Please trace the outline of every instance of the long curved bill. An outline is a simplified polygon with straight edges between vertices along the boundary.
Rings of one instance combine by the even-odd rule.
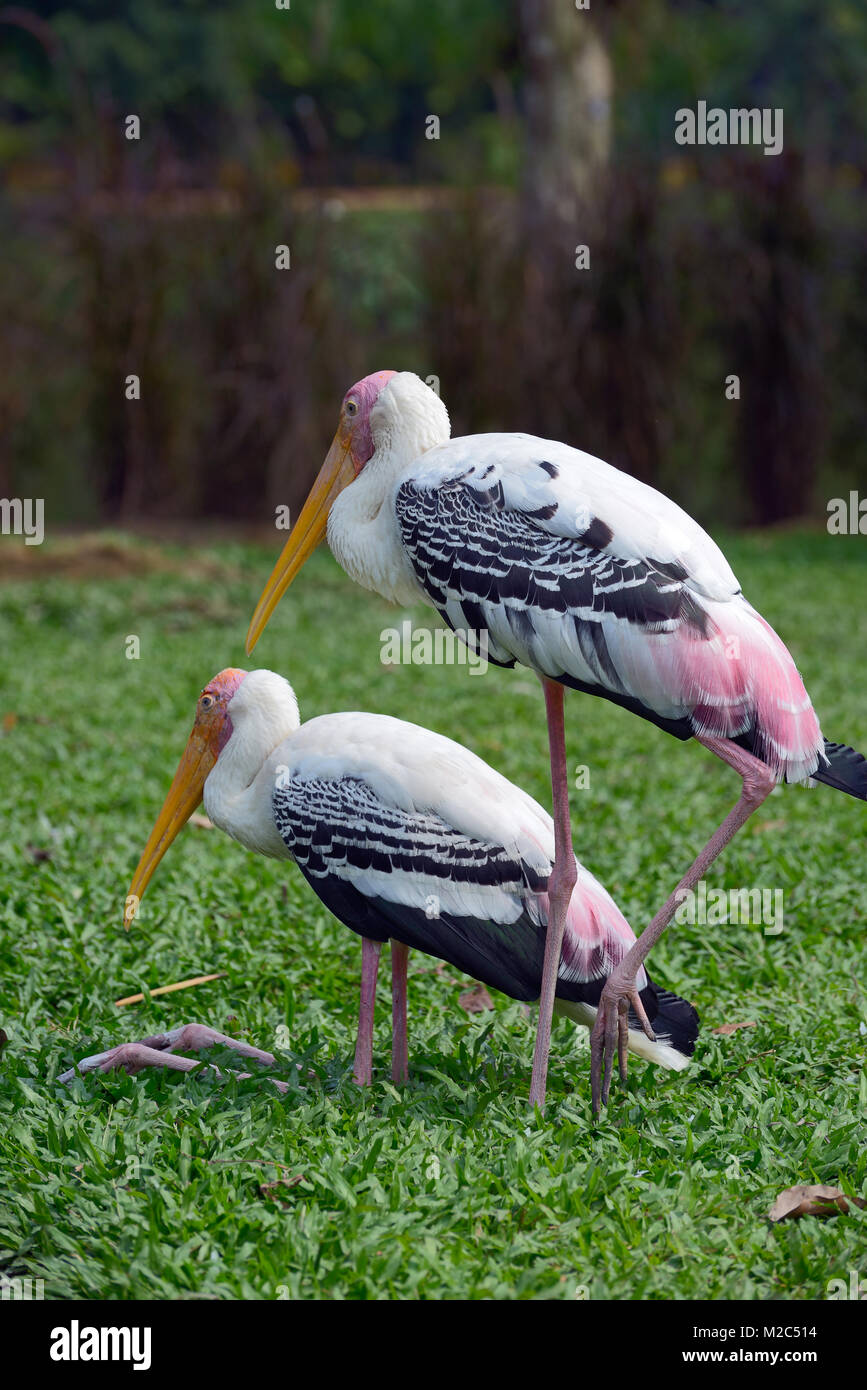
[[[325,535],[330,508],[340,492],[355,479],[356,473],[348,439],[338,430],[312,488],[259,600],[250,623],[246,640],[246,653],[251,653],[281,598],[309,556]]]
[[[125,904],[124,926],[127,931],[137,912],[141,898],[160,861],[177,835],[201,802],[204,784],[217,759],[217,755],[201,732],[194,727],[163,805],[149,838],[134,875]]]

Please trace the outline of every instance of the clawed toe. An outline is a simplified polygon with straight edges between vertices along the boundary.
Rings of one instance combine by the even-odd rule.
[[[613,1071],[614,1054],[617,1049],[619,1077],[626,1084],[628,1073],[629,1009],[634,1011],[645,1034],[652,1041],[656,1040],[634,981],[618,981],[612,975],[606,983],[601,995],[591,1036],[591,1093],[593,1116],[598,1119],[603,1106],[608,1104]]]
[[[139,1042],[125,1043],[83,1059],[57,1078],[63,1084],[68,1084],[74,1077],[94,1071],[107,1072],[114,1070],[123,1070],[132,1075],[145,1068],[154,1067],[186,1072],[194,1070],[203,1065],[198,1059],[177,1055],[182,1052],[198,1052],[214,1046],[223,1046],[237,1052],[240,1056],[272,1066],[276,1063],[273,1054],[223,1034],[207,1026],[193,1023],[145,1039]],[[288,1090],[288,1084],[268,1077],[282,1094]],[[251,1073],[236,1073],[238,1079],[247,1079]],[[220,1076],[219,1069],[213,1065],[213,1070]]]

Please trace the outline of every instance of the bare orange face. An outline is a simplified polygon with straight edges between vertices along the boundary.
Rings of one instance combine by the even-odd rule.
[[[125,902],[124,926],[127,930],[136,915],[141,898],[159,863],[174,839],[201,802],[205,782],[232,733],[229,705],[247,673],[237,668],[228,668],[215,676],[203,690],[197,703],[195,722],[165,801],[152,830],[136,870]]]
[[[321,469],[259,600],[249,626],[246,642],[247,654],[252,651],[283,595],[310,555],[326,534],[329,513],[337,496],[352,483],[373,455],[374,445],[370,422],[371,411],[382,390],[396,373],[392,371],[382,371],[364,378],[347,391],[342,403],[338,428]]]

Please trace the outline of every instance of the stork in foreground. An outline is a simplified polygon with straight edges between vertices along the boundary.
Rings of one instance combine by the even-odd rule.
[[[714,541],[680,507],[652,488],[576,448],[524,434],[486,434],[450,440],[449,416],[437,395],[412,373],[384,371],[363,378],[345,394],[333,444],[253,614],[246,643],[250,653],[284,592],[324,534],[337,560],[354,580],[397,604],[426,600],[456,631],[485,635],[488,659],[507,667],[519,662],[535,670],[545,688],[557,852],[548,890],[551,902],[530,1102],[544,1103],[551,1020],[563,934],[575,879],[564,733],[564,687],[601,695],[684,740],[692,737],[736,770],[742,781],[741,796],[656,916],[610,975],[601,997],[590,1044],[594,1107],[607,1102],[614,1051],[632,1009],[651,1039],[638,984],[640,969],[683,898],[778,782],[815,779],[867,800],[867,763],[853,749],[825,741],[800,676],[784,643],[745,599],[734,574]]]
[[[380,945],[391,939],[393,972],[393,1079],[407,1076],[406,980],[408,949],[415,946],[518,1000],[533,1001],[539,997],[549,904],[547,885],[555,852],[552,820],[538,804],[465,748],[422,727],[373,713],[334,713],[302,723],[290,684],[271,671],[228,669],[218,674],[201,693],[188,745],[134,875],[124,917],[128,927],[157,865],[202,798],[211,821],[250,850],[275,858],[294,860],[322,903],[363,940],[361,1001],[354,1076],[362,1085],[371,1079],[374,998]],[[590,1027],[605,980],[634,943],[634,934],[612,899],[588,871],[576,863],[557,984],[557,1010]],[[693,1006],[651,983],[642,969],[637,985],[644,1012],[657,1023],[657,1039],[651,1043],[631,1018],[619,1059],[625,1069],[625,1047],[668,1068],[685,1068],[699,1029]],[[213,1040],[271,1064],[273,1056],[193,1024],[189,1027],[88,1058],[83,1069],[161,1065],[186,1070],[197,1064],[172,1054],[171,1047],[198,1049]]]

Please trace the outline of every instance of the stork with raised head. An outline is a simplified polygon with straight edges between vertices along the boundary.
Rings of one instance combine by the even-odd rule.
[[[246,642],[251,651],[283,593],[325,533],[335,558],[355,581],[399,604],[425,599],[457,631],[485,637],[488,659],[507,667],[519,662],[537,671],[545,688],[557,852],[548,888],[551,904],[530,1099],[544,1104],[551,1017],[574,878],[564,730],[564,687],[601,695],[683,739],[694,738],[737,771],[742,783],[740,797],[668,899],[606,981],[591,1039],[591,1075],[595,1109],[608,1100],[613,1055],[633,1010],[649,1038],[654,1034],[641,1004],[638,972],[684,897],[777,783],[817,780],[867,800],[867,765],[861,754],[824,739],[803,682],[784,643],[748,602],[718,545],[679,506],[646,484],[573,447],[524,434],[485,434],[450,440],[449,416],[440,398],[413,373],[384,371],[365,377],[346,392],[334,441],[254,612]]]
[[[391,940],[393,973],[393,1079],[407,1077],[406,977],[410,947],[437,957],[511,997],[528,1002],[539,998],[549,907],[548,884],[555,852],[552,820],[537,803],[461,745],[417,725],[370,713],[333,713],[300,724],[296,699],[288,681],[270,671],[228,669],[213,677],[200,696],[190,739],[132,880],[124,917],[128,927],[160,859],[202,799],[212,822],[253,852],[294,861],[318,897],[337,918],[362,938],[362,982],[354,1077],[362,1085],[371,1080],[374,997],[381,944]],[[606,979],[635,943],[633,932],[606,890],[577,862],[556,989],[558,1011],[589,1028]],[[622,1040],[621,1067],[627,1048],[672,1070],[686,1067],[699,1029],[694,1007],[652,983],[642,969],[637,984],[643,1013],[656,1022],[657,1038],[650,1042],[632,1017]],[[184,1070],[196,1064],[172,1052],[219,1042],[261,1062],[274,1063],[271,1055],[197,1025],[89,1057],[79,1070],[163,1065]]]

